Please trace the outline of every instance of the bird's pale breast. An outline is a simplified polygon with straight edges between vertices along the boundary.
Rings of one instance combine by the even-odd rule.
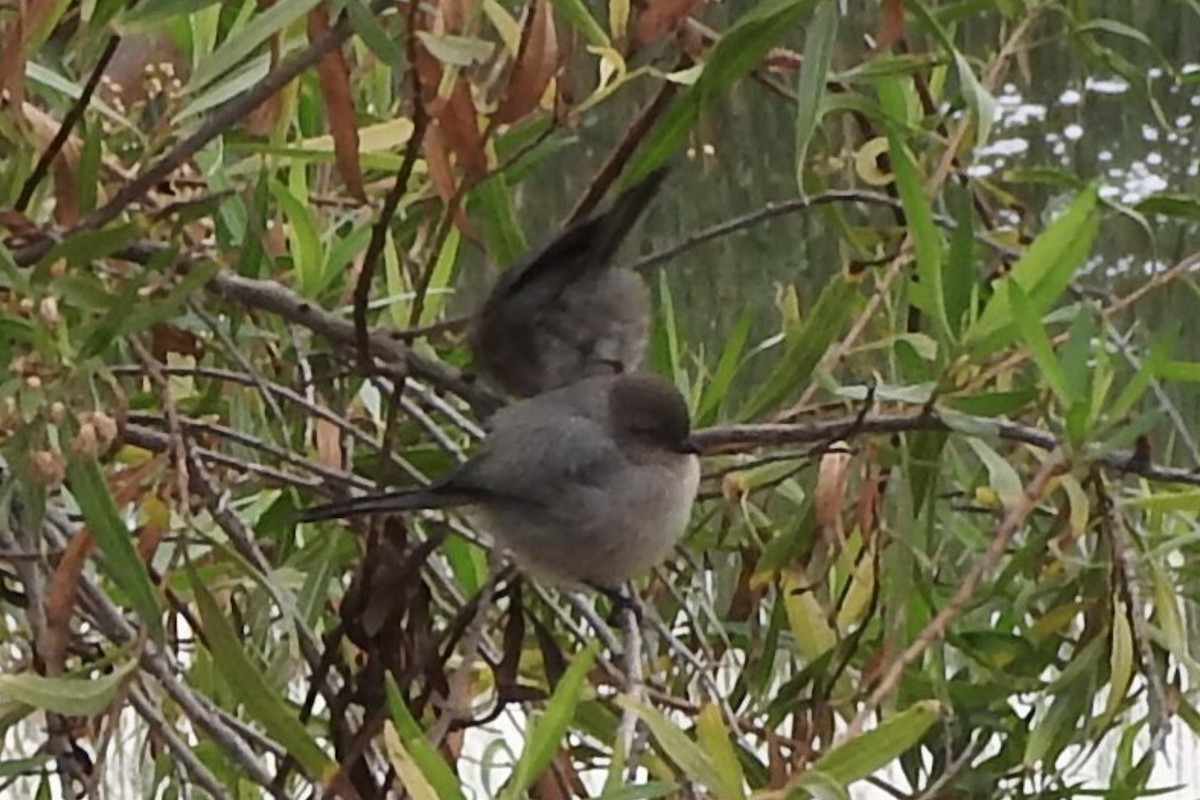
[[[511,509],[495,507],[480,510],[479,519],[501,546],[508,550],[523,569],[551,582],[615,586],[649,571],[668,555],[685,531],[699,482],[699,462],[695,456],[673,456],[646,464],[630,465],[606,488],[576,486],[559,506],[581,512],[567,519],[546,506],[534,511],[528,507]]]

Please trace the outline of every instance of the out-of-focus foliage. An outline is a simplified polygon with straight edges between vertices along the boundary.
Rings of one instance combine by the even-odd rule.
[[[1166,218],[1195,222],[1200,200],[1180,185],[1130,205],[1101,191],[1098,174],[1058,169],[983,175],[969,169],[991,134],[1000,82],[1032,82],[1030,64],[1050,48],[1070,51],[1081,70],[1195,86],[1133,19],[1102,17],[1086,3],[784,0],[597,2],[553,0],[402,3],[355,0],[21,2],[0,8],[0,329],[0,603],[3,625],[0,786],[26,796],[269,797],[441,797],[842,797],[867,778],[907,797],[1075,797],[1085,766],[1099,795],[1124,798],[1144,794],[1168,727],[1194,729],[1197,460],[1194,425],[1172,398],[1200,375],[1171,320],[1135,321],[1138,308],[1170,291],[1192,292],[1193,257],[1117,292],[1086,270],[1107,225],[1133,223],[1152,241]],[[677,207],[739,182],[735,150],[783,152],[764,138],[713,151],[708,140],[753,97],[793,119],[794,150],[772,170],[793,181],[791,196],[763,209],[730,202],[711,230],[675,229],[637,262],[656,289],[652,365],[687,392],[707,453],[706,478],[682,552],[638,588],[647,608],[640,635],[604,623],[605,601],[511,580],[462,518],[431,517],[298,526],[294,511],[325,496],[421,481],[445,471],[472,446],[489,392],[472,378],[461,325],[489,269],[510,263],[547,232],[526,222],[540,193],[588,181],[566,221],[593,209],[609,188],[672,160]],[[749,251],[720,276],[684,282],[671,267],[710,240],[800,213],[820,219],[833,264],[818,274],[790,269],[797,238],[780,225],[779,265]],[[729,326],[713,331],[684,298],[725,295],[738,289]],[[1047,185],[1059,192],[1053,207],[1028,204]]]

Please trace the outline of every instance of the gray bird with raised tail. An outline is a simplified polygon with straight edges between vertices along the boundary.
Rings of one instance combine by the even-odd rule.
[[[470,459],[428,487],[356,498],[301,511],[303,521],[462,506],[530,575],[564,585],[587,585],[610,593],[626,581],[648,571],[666,557],[685,531],[699,482],[698,448],[690,436],[690,420],[685,400],[671,382],[645,373],[595,377],[507,406],[494,415],[490,434]]]
[[[640,367],[647,347],[650,323],[650,289],[640,275],[612,264],[616,252],[661,186],[669,168],[661,167],[618,196],[606,212],[573,224],[543,247],[526,255],[503,273],[472,320],[468,336],[476,368],[506,393],[520,397],[534,396],[592,376],[636,371]]]

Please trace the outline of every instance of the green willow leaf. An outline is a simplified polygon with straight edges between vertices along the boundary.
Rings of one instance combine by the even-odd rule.
[[[47,677],[34,673],[0,674],[0,696],[9,701],[15,701],[50,712],[77,717],[98,715],[104,713],[136,667],[136,661],[130,661],[107,673],[92,677],[71,677],[67,676]]]
[[[771,377],[759,388],[740,415],[741,419],[752,419],[771,409],[806,385],[812,374],[831,344],[841,333],[859,295],[859,283],[845,275],[837,275],[825,287],[812,310],[800,328],[788,334],[785,341],[785,349]]]
[[[598,645],[594,643],[576,655],[570,666],[559,681],[543,712],[532,724],[522,753],[514,769],[512,777],[502,797],[514,800],[523,796],[553,760],[574,717],[588,674],[595,660]]]
[[[840,12],[836,0],[823,0],[818,7],[806,32],[804,56],[797,80],[797,109],[795,125],[795,167],[797,187],[802,197],[805,193],[803,175],[809,146],[820,122],[823,109],[822,103],[837,36]]]
[[[717,783],[712,788],[715,795],[722,800],[744,800],[746,796],[743,786],[745,779],[735,750],[731,742],[732,732],[728,729],[717,705],[710,702],[702,707],[696,719],[697,741],[713,766]]]
[[[412,715],[400,694],[393,675],[389,672],[384,676],[388,708],[396,734],[409,760],[396,765],[403,784],[414,797],[419,796],[414,786],[420,784],[427,786],[434,792],[433,796],[448,800],[462,800],[465,796],[462,792],[459,780],[451,768],[434,747]]]
[[[916,745],[941,715],[941,705],[935,700],[925,700],[916,703],[901,712],[888,717],[874,729],[835,747],[813,763],[812,768],[845,785],[870,776]]]
[[[269,735],[283,745],[310,778],[324,784],[334,780],[338,773],[338,766],[314,740],[298,717],[298,713],[284,702],[280,688],[269,684],[263,672],[254,662],[244,649],[246,644],[230,625],[227,614],[220,608],[195,569],[188,568],[189,578],[201,619],[207,644],[217,669],[228,688],[252,717],[260,723]]]
[[[1049,311],[1086,259],[1099,228],[1098,199],[1098,186],[1094,184],[1078,195],[1067,211],[1054,220],[1033,242],[1002,281],[965,338],[982,355],[995,350],[1011,341],[1013,320],[1009,294],[1001,288],[1004,283],[1017,282],[1029,298],[1032,312],[1040,316]]]
[[[192,95],[207,87],[223,75],[241,64],[243,60],[269,39],[319,5],[322,0],[281,0],[253,16],[248,23],[236,29],[211,53],[200,61],[184,89],[185,94]]]
[[[723,780],[703,749],[682,731],[677,723],[669,719],[654,707],[627,696],[620,696],[617,701],[623,708],[633,711],[644,722],[664,754],[681,770],[684,776],[715,791]]]
[[[129,529],[123,521],[99,467],[95,459],[73,459],[67,465],[67,482],[91,534],[105,555],[104,570],[125,594],[156,642],[162,643],[163,632],[159,594],[134,546]]]

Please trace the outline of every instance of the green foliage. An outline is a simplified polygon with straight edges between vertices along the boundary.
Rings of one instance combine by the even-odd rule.
[[[1199,6],[1183,3],[1161,24],[1133,3],[886,1],[845,14],[834,0],[744,0],[723,4],[559,0],[479,4],[286,1],[26,2],[24,25],[0,28],[11,55],[0,68],[9,101],[0,124],[0,510],[0,604],[7,630],[0,683],[0,786],[23,796],[65,795],[84,733],[104,796],[300,796],[316,787],[339,797],[597,797],[848,798],[869,778],[899,796],[1070,797],[1082,792],[1127,799],[1158,790],[1167,727],[1200,731],[1193,690],[1200,553],[1194,257],[1175,250],[1196,238],[1200,193],[1183,170],[1156,192],[1114,191],[1110,161],[1146,127],[1182,126],[1197,77],[1165,43],[1196,32]],[[426,482],[452,467],[476,442],[491,397],[472,373],[462,324],[490,276],[549,238],[565,220],[666,162],[675,168],[621,261],[640,269],[655,297],[648,365],[684,390],[706,452],[705,478],[682,554],[636,587],[647,611],[638,638],[603,622],[604,600],[502,576],[476,520],[430,514],[345,526],[296,524],[296,510],[329,495]],[[1053,124],[1092,118],[1090,103],[1122,125],[1057,151],[1040,140]],[[1071,75],[1121,76],[1133,87],[1114,104],[1097,90],[1077,107],[1055,99]],[[1043,117],[1012,131],[1009,82],[1031,93],[1054,86]],[[1022,137],[1030,153],[996,168],[994,142]],[[90,79],[113,31],[123,37],[99,84]],[[71,127],[46,166],[36,166],[62,124]],[[319,59],[311,43],[330,35],[337,45]]]

